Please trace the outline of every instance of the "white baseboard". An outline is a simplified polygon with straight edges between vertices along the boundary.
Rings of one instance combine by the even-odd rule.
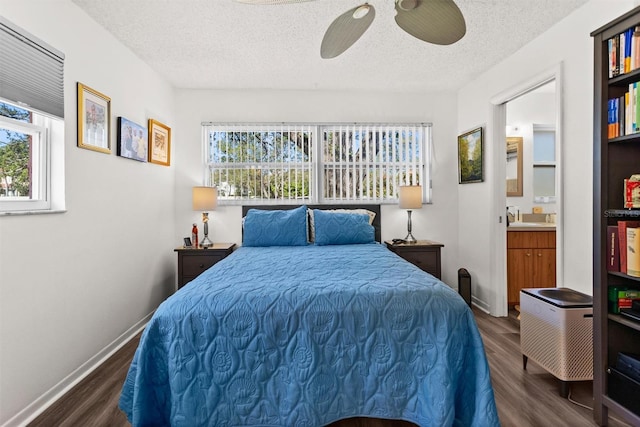
[[[20,427],[25,426],[46,410],[50,406],[97,368],[141,331],[151,319],[153,311],[126,331],[89,360],[83,364],[54,386],[6,422],[1,427]]]
[[[488,314],[490,314],[489,305],[484,301],[482,301],[473,296],[472,297],[472,305],[484,312]]]

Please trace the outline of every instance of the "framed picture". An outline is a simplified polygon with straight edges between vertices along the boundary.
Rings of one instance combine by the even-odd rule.
[[[143,162],[147,162],[147,149],[148,145],[147,140],[147,129],[123,117],[118,117],[117,138],[117,155],[123,157]]]
[[[149,137],[148,142],[148,162],[168,166],[170,165],[170,155],[171,133],[171,129],[167,126],[153,119],[149,119],[148,126],[148,133]]]
[[[110,134],[111,128],[111,114],[110,107],[111,99],[103,94],[78,82],[77,84],[78,142],[78,147],[110,154],[111,150]]]
[[[462,184],[479,182],[483,182],[484,178],[483,171],[483,130],[481,127],[458,136],[458,152],[459,174],[459,183]]]
[[[507,137],[506,142],[506,197],[523,197],[523,137]]]

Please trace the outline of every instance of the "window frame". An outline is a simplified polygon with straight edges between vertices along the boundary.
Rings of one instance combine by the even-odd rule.
[[[9,58],[0,69],[0,102],[31,113],[31,124],[3,116],[1,123],[12,129],[25,129],[24,133],[37,134],[37,142],[32,138],[30,149],[37,145],[37,150],[31,152],[29,157],[30,177],[30,197],[0,197],[0,216],[13,214],[17,215],[65,212],[65,132],[64,113],[65,109],[64,96],[65,89],[64,68],[65,54],[0,15],[0,57]],[[36,195],[33,188],[38,190]]]
[[[352,128],[359,127],[363,129],[379,127],[400,128],[420,128],[423,132],[420,153],[422,157],[422,166],[421,177],[418,183],[422,185],[423,197],[423,204],[432,204],[432,187],[433,131],[431,123],[418,122],[414,123],[317,123],[225,123],[202,122],[203,184],[209,186],[213,184],[211,178],[215,164],[211,162],[209,138],[210,132],[215,131],[212,127],[245,129],[255,127],[262,127],[266,129],[277,127],[283,129],[289,126],[300,128],[311,129],[312,141],[311,177],[309,198],[304,200],[283,198],[273,199],[219,199],[220,205],[295,204],[307,203],[314,204],[369,204],[373,203],[384,204],[398,204],[397,194],[392,198],[363,197],[343,199],[325,198],[323,185],[325,166],[323,159],[324,142],[323,133],[326,129],[334,129],[344,126]],[[412,184],[410,182],[398,182],[398,185]],[[416,179],[415,171],[412,175],[412,180]],[[396,160],[388,163],[398,163]]]
[[[533,154],[532,169],[532,183],[533,199],[534,203],[556,203],[557,199],[557,192],[556,185],[558,177],[557,176],[557,165],[556,161],[557,155],[557,148],[556,131],[555,126],[551,125],[537,124],[533,124],[532,150]],[[541,160],[535,158],[536,148],[536,135],[547,134],[553,134],[553,148],[551,151],[553,154],[553,159],[549,160],[547,159]],[[538,189],[545,183],[539,179],[540,175],[535,172],[542,170],[552,171],[553,179],[553,195],[546,195],[536,194]]]
[[[5,196],[0,197],[0,214],[50,211],[52,207],[52,168],[51,164],[52,154],[52,119],[37,111],[14,104],[0,98],[0,102],[31,112],[33,122],[26,122],[0,115],[0,127],[16,132],[32,135],[30,165],[32,173],[32,193],[31,198],[23,196],[19,197]]]

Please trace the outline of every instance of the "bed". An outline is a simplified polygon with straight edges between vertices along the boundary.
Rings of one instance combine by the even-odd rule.
[[[303,206],[268,210],[245,208],[243,246],[176,292],[159,306],[144,331],[129,370],[119,403],[133,426],[320,426],[357,419],[401,420],[423,426],[499,426],[484,347],[472,313],[463,299],[450,287],[392,253],[380,243],[380,207],[370,206],[375,216]]]

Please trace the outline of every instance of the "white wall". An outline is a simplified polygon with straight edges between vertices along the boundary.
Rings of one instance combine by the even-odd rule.
[[[0,216],[0,426],[33,403],[37,406],[57,391],[54,387],[79,367],[103,351],[158,306],[175,287],[174,194],[175,168],[143,163],[115,156],[116,117],[123,116],[145,126],[149,117],[173,126],[173,89],[69,0],[31,2],[0,0],[0,10],[4,17],[65,53],[65,113],[66,213],[22,216]],[[76,148],[76,85],[78,81],[112,98],[112,155]],[[11,421],[17,423],[30,412],[28,408]],[[175,145],[183,144],[179,131],[173,134]]]
[[[633,8],[637,1],[592,0],[520,50],[463,87],[458,93],[458,130],[462,131],[483,123],[487,125],[487,178],[484,183],[471,186],[460,186],[458,192],[459,256],[468,263],[476,274],[473,290],[485,301],[494,301],[487,309],[493,313],[497,311],[495,279],[491,274],[504,274],[492,271],[493,246],[497,238],[491,234],[503,210],[494,215],[494,188],[498,186],[495,174],[495,149],[503,149],[504,141],[492,141],[492,98],[562,63],[563,75],[563,117],[562,143],[564,151],[564,201],[564,254],[565,272],[563,282],[557,284],[592,294],[592,163],[593,137],[592,133],[593,99],[593,42],[589,33]],[[485,213],[478,216],[478,210]]]
[[[565,285],[591,294],[592,44],[589,32],[633,7],[637,0],[594,0],[509,58],[465,86],[458,94],[340,93],[248,91],[175,91],[68,0],[29,2],[0,0],[2,15],[65,53],[66,214],[0,217],[0,425],[38,405],[59,382],[109,347],[148,315],[175,287],[175,255],[172,251],[190,231],[190,223],[200,222],[199,213],[191,211],[191,186],[202,182],[201,121],[371,121],[432,122],[436,156],[433,175],[433,204],[414,212],[414,235],[443,242],[443,279],[455,288],[458,267],[467,267],[473,276],[474,298],[479,305],[494,311],[495,290],[491,277],[493,213],[495,178],[494,149],[504,150],[504,141],[491,141],[491,98],[550,67],[563,62],[564,86],[565,208]],[[172,126],[172,166],[164,168],[76,148],[75,87],[77,80],[112,97],[112,131],[115,144],[115,118],[121,115],[143,125],[150,116]],[[485,125],[485,183],[457,185],[457,134]],[[211,216],[211,234],[214,241],[240,242],[240,207],[219,207]],[[394,206],[383,206],[383,239],[406,235],[406,213]]]
[[[451,218],[457,207],[455,191],[457,184],[456,105],[455,94],[440,93],[426,94],[322,92],[272,91],[207,91],[177,90],[177,121],[184,132],[184,140],[190,142],[174,146],[177,171],[176,184],[176,245],[189,235],[192,222],[201,223],[200,213],[191,211],[191,187],[203,183],[202,165],[201,122],[354,122],[432,122],[436,157],[433,174],[433,203],[415,211],[412,218],[413,232],[416,238],[439,241],[445,245],[442,253],[443,280],[457,289],[457,269],[461,266],[458,260],[456,227]],[[210,216],[209,231],[213,241],[241,243],[241,210],[239,206],[219,207]],[[407,213],[394,205],[385,205],[382,210],[382,239],[405,237],[407,230]]]

